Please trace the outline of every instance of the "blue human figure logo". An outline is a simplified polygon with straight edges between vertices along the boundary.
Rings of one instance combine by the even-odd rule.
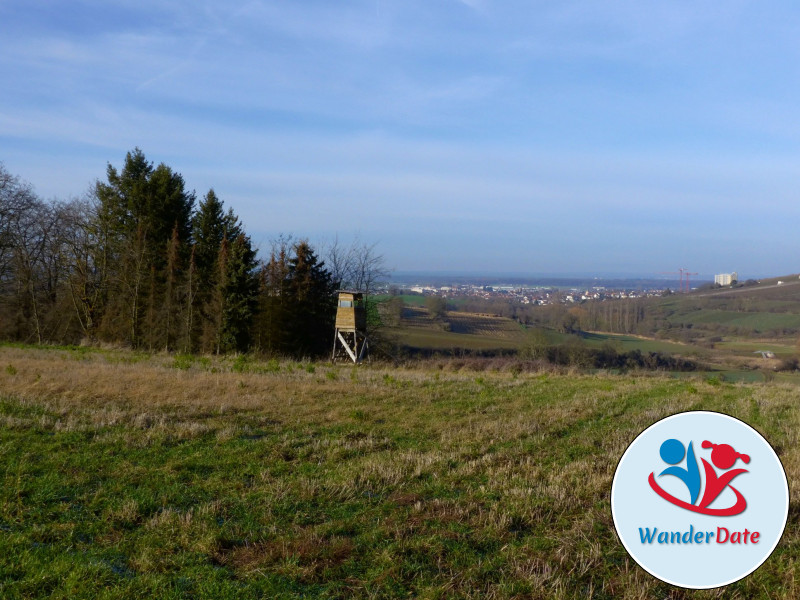
[[[694,505],[700,493],[701,483],[700,472],[691,441],[687,451],[684,447],[683,443],[676,439],[668,439],[661,444],[660,451],[660,457],[668,464],[673,465],[662,471],[658,476],[669,475],[676,476],[684,482],[688,489],[690,494],[690,503]],[[675,466],[683,460],[686,455],[686,468]]]

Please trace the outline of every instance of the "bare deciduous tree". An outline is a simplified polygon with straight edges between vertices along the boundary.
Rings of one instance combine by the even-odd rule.
[[[75,321],[69,307],[68,282],[75,267],[75,238],[80,236],[81,225],[74,217],[79,201],[59,202],[45,202],[37,197],[30,185],[11,175],[0,165],[0,302],[1,308],[0,333],[9,338],[40,343],[54,339],[65,340],[74,337]]]
[[[364,242],[357,237],[348,245],[341,242],[337,235],[324,251],[325,262],[332,275],[333,279],[341,288],[352,289],[372,294],[378,284],[386,280],[389,274],[383,255],[378,252],[376,243],[371,243]]]

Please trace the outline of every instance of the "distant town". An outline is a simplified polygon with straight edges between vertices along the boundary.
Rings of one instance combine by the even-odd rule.
[[[686,290],[686,281],[659,279],[554,278],[525,281],[521,278],[509,278],[505,281],[490,277],[452,277],[432,275],[411,275],[401,274],[384,286],[382,292],[396,294],[413,294],[451,298],[500,299],[514,301],[524,305],[548,305],[558,303],[562,304],[635,298],[657,297]],[[710,279],[698,279],[692,281],[689,289],[693,290],[703,286],[715,285]],[[730,279],[726,279],[726,284],[730,285]]]
[[[668,287],[640,289],[609,289],[602,285],[584,289],[570,289],[564,290],[553,287],[530,287],[507,285],[485,285],[463,284],[454,286],[447,285],[433,286],[413,285],[394,289],[402,293],[409,293],[427,296],[433,295],[448,298],[480,298],[488,300],[496,298],[515,301],[525,305],[546,305],[556,303],[566,304],[592,300],[599,301],[613,299],[661,296],[667,293]]]

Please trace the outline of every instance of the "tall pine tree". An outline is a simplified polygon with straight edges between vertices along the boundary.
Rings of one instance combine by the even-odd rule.
[[[201,202],[192,222],[195,245],[193,250],[194,262],[193,277],[196,281],[193,316],[192,346],[204,351],[223,352],[231,349],[244,350],[246,334],[238,331],[243,320],[252,319],[256,292],[251,291],[249,286],[257,286],[255,255],[249,238],[244,233],[238,218],[232,210],[224,211],[224,204],[211,188]],[[239,295],[229,301],[225,296],[228,292]],[[231,303],[240,305],[237,311],[229,307]],[[242,272],[250,273],[246,278]],[[249,311],[249,317],[242,316]]]
[[[250,348],[252,323],[257,306],[259,281],[256,269],[256,253],[253,249],[249,237],[240,233],[230,244],[227,254],[224,269],[220,269],[220,273],[223,277],[218,286],[223,292],[221,331],[219,335],[221,350],[225,352],[233,350],[243,352]]]
[[[269,261],[262,264],[259,274],[259,301],[255,327],[255,346],[258,351],[270,354],[283,353],[287,345],[287,333],[284,327],[287,317],[286,313],[289,265],[290,244],[288,238],[282,238],[274,242]]]
[[[327,353],[333,330],[335,315],[335,285],[329,272],[306,241],[302,241],[294,245],[294,255],[289,262],[287,289],[286,322],[291,353],[300,356],[319,356]]]
[[[96,219],[97,228],[105,232],[102,246],[97,249],[98,254],[103,256],[108,273],[107,305],[101,329],[105,337],[114,340],[126,340],[134,346],[153,345],[161,336],[155,329],[163,327],[162,321],[153,316],[159,314],[165,298],[169,253],[165,252],[175,231],[179,242],[178,255],[182,263],[187,261],[191,242],[191,216],[194,204],[194,194],[186,191],[183,178],[163,163],[154,168],[139,148],[127,153],[121,172],[109,164],[107,170],[107,183],[98,182],[94,188],[98,203]]]

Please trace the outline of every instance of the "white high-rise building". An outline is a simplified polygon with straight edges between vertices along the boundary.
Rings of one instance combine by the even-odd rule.
[[[738,276],[737,272],[728,273],[716,274],[714,280],[715,284],[719,285],[724,286],[732,285],[738,281]]]

